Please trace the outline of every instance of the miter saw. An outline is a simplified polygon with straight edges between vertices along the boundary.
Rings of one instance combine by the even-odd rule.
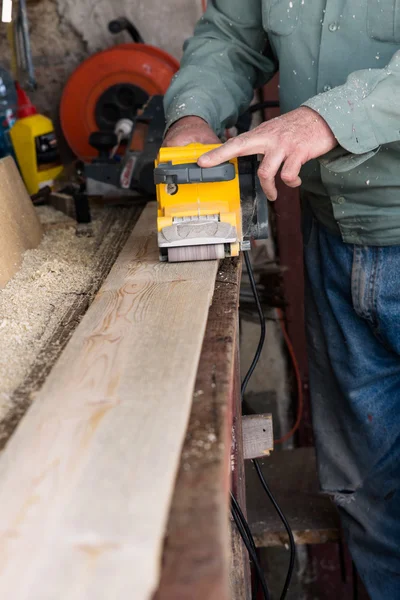
[[[155,187],[153,179],[154,162],[162,142],[165,125],[165,120],[162,96],[153,96],[133,120],[125,118],[117,122],[113,132],[102,131],[92,133],[89,138],[89,144],[98,151],[99,156],[88,163],[82,163],[81,167],[86,186],[86,192],[88,196],[110,196],[115,197],[136,195],[141,196],[155,195]]]
[[[257,175],[258,163],[256,156],[234,159],[219,166],[208,168],[201,168],[197,163],[199,156],[219,146],[217,145],[192,144],[184,147],[161,148],[156,163],[154,178],[157,190],[158,214],[157,224],[160,255],[161,261],[178,262],[219,259],[237,256],[241,250],[250,250],[251,239],[264,239],[268,237],[268,205]]]

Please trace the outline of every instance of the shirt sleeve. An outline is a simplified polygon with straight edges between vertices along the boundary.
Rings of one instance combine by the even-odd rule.
[[[265,84],[277,72],[277,62],[270,49],[266,34],[262,27],[261,0],[209,0],[207,10],[196,26],[194,36],[184,44],[184,53],[180,70],[175,76],[164,100],[168,128],[176,121],[185,116],[200,116],[219,134],[225,128],[235,125],[239,116],[245,111],[251,102],[254,88]]]
[[[332,171],[340,172],[348,171],[364,162],[376,154],[379,150],[380,146],[400,140],[400,50],[394,54],[388,66],[382,69],[370,69],[354,72],[348,78],[345,84],[311,98],[304,105],[318,112],[329,125],[339,143],[339,147],[321,159],[322,164]]]

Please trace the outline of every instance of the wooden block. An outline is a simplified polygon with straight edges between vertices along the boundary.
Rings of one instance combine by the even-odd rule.
[[[0,228],[1,232],[0,239],[0,289],[4,287],[21,266],[23,253],[27,250],[37,247],[41,240],[42,234],[42,229],[27,191],[14,161],[10,156],[0,160]]]
[[[313,448],[301,448],[293,450],[274,451],[270,457],[260,462],[264,476],[292,528],[296,544],[313,544],[339,541],[340,526],[338,514],[334,505],[330,498],[319,491],[315,452]],[[288,541],[287,534],[282,523],[264,491],[260,483],[252,463],[247,463],[246,468],[247,497],[248,501],[248,519],[257,546],[262,547],[286,545]]]
[[[242,424],[243,434],[244,460],[264,457],[269,455],[274,448],[272,415],[268,414],[256,415],[244,416]]]
[[[1,559],[0,597],[15,600],[100,600],[121,599],[150,600],[159,580],[162,545],[181,451],[190,411],[196,375],[218,266],[217,262],[174,264],[160,263],[156,239],[156,206],[152,202],[146,209],[108,277],[37,397],[0,457],[0,537]]]
[[[49,201],[51,206],[70,217],[71,219],[75,220],[76,218],[75,202],[73,196],[57,192],[53,192],[50,196]]]

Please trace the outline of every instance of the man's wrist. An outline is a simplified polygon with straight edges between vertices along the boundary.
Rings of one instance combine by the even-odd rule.
[[[181,118],[173,123],[166,133],[163,144],[165,146],[183,146],[192,143],[200,143],[209,145],[221,143],[220,141],[211,127],[204,119],[195,115],[190,115]]]
[[[188,115],[176,120],[171,123],[166,130],[166,134],[173,129],[175,131],[181,129],[185,129],[188,127],[204,127],[204,125],[211,127],[206,120],[202,118],[195,115]]]

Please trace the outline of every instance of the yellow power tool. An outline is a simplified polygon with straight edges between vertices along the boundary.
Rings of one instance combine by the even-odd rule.
[[[157,190],[158,212],[157,230],[161,261],[177,262],[219,259],[238,256],[240,250],[250,250],[250,239],[259,239],[268,237],[268,206],[257,176],[257,157],[247,157],[239,160],[235,159],[217,166],[205,169],[198,166],[197,161],[202,154],[220,145],[212,145],[192,144],[184,147],[161,148],[155,167],[154,178]]]

